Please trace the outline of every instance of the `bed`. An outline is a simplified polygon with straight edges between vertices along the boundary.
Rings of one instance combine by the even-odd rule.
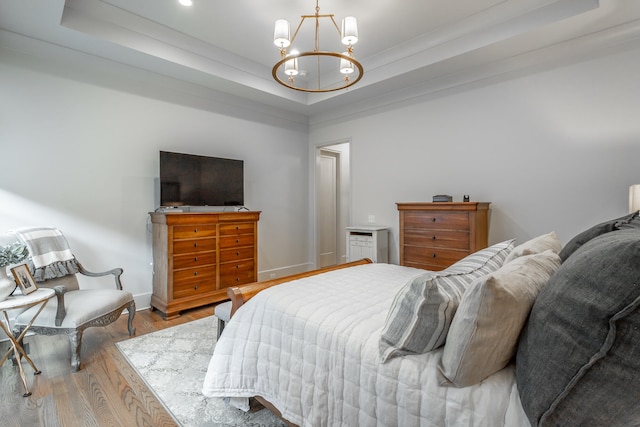
[[[563,248],[554,232],[543,235],[517,246],[513,241],[499,242],[438,273],[408,267],[362,261],[279,280],[230,289],[233,315],[215,347],[201,392],[211,398],[224,398],[241,410],[248,410],[248,399],[255,396],[290,424],[301,426],[466,426],[595,425],[594,420],[606,421],[606,425],[636,425],[640,419],[638,381],[640,345],[639,319],[640,285],[633,286],[621,278],[640,277],[638,267],[626,268],[630,258],[620,257],[619,241],[635,249],[640,235],[637,213],[586,229]],[[566,304],[582,318],[575,320],[571,337],[560,327],[549,332],[553,316],[562,316]],[[576,283],[575,270],[593,264],[593,259],[605,260],[587,278],[580,272],[580,283],[590,297],[582,301],[582,294],[565,292]],[[608,286],[605,294],[591,295],[602,283],[603,270],[623,287]],[[626,320],[624,337],[611,336],[611,318]],[[605,297],[609,303],[596,315],[593,304]],[[595,334],[583,344],[576,344],[575,334]],[[582,305],[595,324],[586,324],[579,309]],[[593,389],[606,390],[597,394],[599,406],[593,404]],[[614,382],[601,371],[619,373]],[[612,407],[602,413],[603,401]],[[616,360],[624,353],[624,367]],[[558,359],[549,364],[549,353]],[[565,317],[558,324],[568,324]]]

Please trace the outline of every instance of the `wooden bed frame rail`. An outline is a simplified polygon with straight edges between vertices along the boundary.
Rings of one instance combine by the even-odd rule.
[[[250,283],[245,285],[229,287],[227,290],[227,294],[232,303],[231,318],[238,308],[259,292],[269,287],[295,280],[331,271],[337,270],[354,266],[372,263],[370,259],[366,258],[360,260],[313,270],[270,280]]]

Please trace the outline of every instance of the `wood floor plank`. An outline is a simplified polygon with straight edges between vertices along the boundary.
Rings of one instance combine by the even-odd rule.
[[[36,427],[136,426],[145,427],[175,427],[176,422],[115,346],[116,342],[129,339],[126,314],[109,326],[90,328],[84,332],[81,359],[81,370],[72,373],[70,362],[70,349],[68,339],[65,335],[51,336],[32,336],[24,338],[29,344],[30,357],[43,373],[35,376],[27,363],[23,365],[29,387],[33,394],[28,398],[21,397],[24,391],[17,367],[8,360],[0,369],[0,412],[2,416],[2,426],[11,427],[25,426]],[[178,318],[166,321],[157,313],[149,310],[143,310],[136,313],[134,324],[138,336],[212,315],[213,305],[188,311]],[[0,347],[2,354],[8,349],[8,342],[1,342]]]

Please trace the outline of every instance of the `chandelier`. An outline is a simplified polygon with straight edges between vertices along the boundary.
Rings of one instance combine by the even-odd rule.
[[[272,70],[273,78],[282,85],[295,90],[315,93],[336,91],[347,88],[358,82],[362,78],[364,71],[362,65],[355,58],[353,54],[353,46],[358,40],[357,22],[355,17],[347,17],[343,19],[341,28],[338,27],[333,14],[319,14],[318,0],[316,0],[315,15],[303,15],[292,37],[290,37],[290,26],[288,21],[280,19],[275,22],[274,43],[280,50],[281,59],[275,64]],[[343,52],[321,50],[320,46],[321,22],[327,23],[330,33],[334,27],[342,44],[346,47]],[[314,45],[312,50],[297,51],[296,38],[304,22],[315,22],[313,37]]]

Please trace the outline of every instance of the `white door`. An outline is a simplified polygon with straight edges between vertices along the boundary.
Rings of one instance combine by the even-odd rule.
[[[316,172],[315,179],[316,206],[315,210],[316,220],[316,238],[315,243],[316,263],[317,267],[321,267],[339,264],[346,261],[346,249],[345,228],[349,225],[350,211],[350,142],[343,142],[321,147],[317,147],[315,155]]]
[[[319,154],[318,171],[318,198],[317,202],[318,222],[318,253],[319,263],[318,267],[323,267],[337,264],[338,256],[337,226],[338,218],[338,199],[339,161],[340,153],[321,149]]]

